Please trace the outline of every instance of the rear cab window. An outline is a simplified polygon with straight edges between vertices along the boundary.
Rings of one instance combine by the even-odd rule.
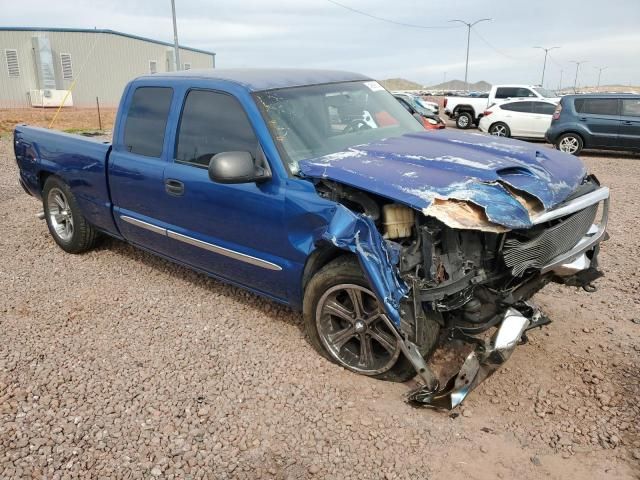
[[[495,99],[517,98],[521,98],[536,97],[535,93],[530,90],[531,89],[520,87],[500,87],[496,89]]]
[[[135,89],[127,114],[124,130],[124,146],[126,151],[132,153],[149,157],[160,157],[162,153],[166,127],[173,95],[173,89],[169,87],[142,86]]]

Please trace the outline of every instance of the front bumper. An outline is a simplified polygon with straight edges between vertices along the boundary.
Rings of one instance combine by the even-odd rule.
[[[508,359],[526,330],[550,322],[540,312],[520,300],[518,308],[509,307],[496,324],[498,327],[496,333],[488,340],[473,339],[477,346],[467,357],[458,373],[452,377],[443,388],[433,388],[438,382],[433,380],[409,393],[408,398],[410,402],[430,407],[452,409],[459,405],[473,389],[503,365]],[[597,269],[597,256],[600,242],[606,239],[609,203],[609,188],[601,187],[593,191],[568,202],[555,209],[542,213],[532,221],[537,225],[568,217],[575,213],[599,204],[600,217],[596,216],[593,224],[573,247],[553,258],[540,269],[540,274],[552,274],[563,284],[575,286],[590,287],[594,290],[590,282],[602,275]],[[465,336],[467,342],[471,336]],[[426,380],[430,377],[422,375]]]

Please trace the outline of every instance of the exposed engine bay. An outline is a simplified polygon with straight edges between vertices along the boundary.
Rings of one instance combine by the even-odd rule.
[[[472,225],[479,212],[473,204],[453,199],[437,202],[443,215],[432,216],[386,198],[324,179],[315,184],[319,194],[371,219],[385,242],[400,255],[396,268],[410,291],[400,303],[401,320],[399,328],[394,329],[407,357],[411,361],[424,384],[408,396],[412,402],[432,407],[455,408],[472,389],[504,363],[527,330],[551,322],[528,300],[550,281],[594,291],[593,281],[602,276],[597,263],[599,241],[605,239],[608,204],[608,189],[601,187],[594,176],[586,176],[578,189],[557,208],[545,212],[533,197],[514,191],[514,196],[533,213],[534,227],[523,229],[488,229],[458,228],[462,225]],[[440,342],[457,339],[475,347],[456,375],[441,383],[425,362],[435,346],[439,335]],[[494,336],[487,336],[494,329]]]

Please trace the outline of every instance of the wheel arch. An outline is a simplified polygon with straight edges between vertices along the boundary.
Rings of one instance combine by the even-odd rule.
[[[357,259],[355,254],[336,247],[326,242],[320,242],[311,253],[306,260],[302,275],[301,284],[301,291],[303,294],[309,282],[314,275],[327,264],[341,256],[352,256]]]

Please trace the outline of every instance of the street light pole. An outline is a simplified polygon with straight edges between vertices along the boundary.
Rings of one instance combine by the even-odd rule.
[[[174,41],[175,70],[177,71],[180,70],[179,45],[178,40],[177,26],[175,8],[175,0],[171,0],[172,14],[173,23]]]
[[[561,68],[560,73],[560,78],[559,82],[558,91],[561,91],[562,87],[563,70]]]
[[[608,68],[608,67],[604,66],[606,67],[593,67],[595,68],[599,71],[598,75],[598,79],[597,84],[596,91],[599,91],[600,86],[601,76],[602,71]]]
[[[457,19],[450,20],[450,22],[458,22],[463,24],[467,26],[468,30],[467,41],[466,55],[465,70],[465,77],[464,81],[467,92],[469,91],[468,76],[469,53],[470,45],[470,36],[471,28],[477,24],[483,21],[491,21],[491,18],[483,18],[470,23],[463,20]]]
[[[544,81],[546,66],[546,64],[548,53],[551,50],[561,48],[557,46],[547,48],[540,46],[535,46],[533,48],[538,49],[542,49],[545,53],[543,67],[542,75],[541,86],[544,87]]]
[[[582,64],[588,62],[586,61],[570,61],[570,63],[575,63],[576,65],[576,69],[574,81],[574,85],[573,87],[575,93],[577,90],[577,82],[579,67]]]

